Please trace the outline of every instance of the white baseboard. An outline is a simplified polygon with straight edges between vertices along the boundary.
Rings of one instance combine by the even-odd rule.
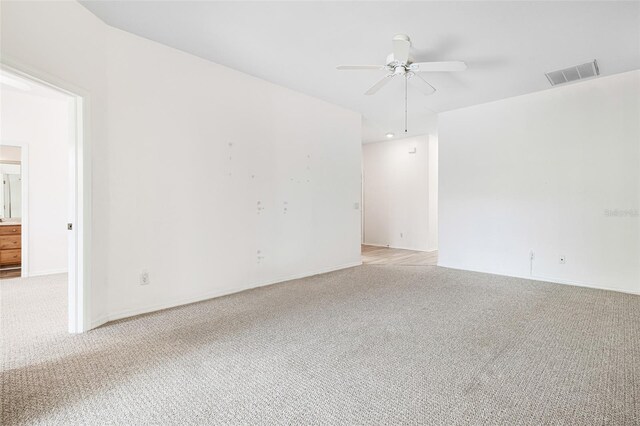
[[[629,294],[640,295],[640,291],[630,291],[630,290],[613,287],[598,285],[591,283],[576,281],[568,281],[550,277],[535,275],[529,275],[509,274],[486,270],[464,268],[455,266],[448,266],[438,262],[438,267],[441,267],[451,269],[489,274],[523,279],[531,281],[539,281],[565,285],[611,291],[619,292]]]
[[[34,272],[30,271],[26,273],[23,277],[35,277],[48,275],[61,274],[66,273],[68,272],[66,268],[62,268],[64,269],[51,270],[39,271]]]
[[[362,265],[362,261],[358,261],[340,265],[321,269],[305,273],[296,274],[240,287],[217,289],[210,292],[173,301],[156,304],[138,308],[127,309],[114,312],[102,316],[91,321],[90,325],[90,329],[96,328],[108,322],[143,314],[203,301],[236,293],[247,290],[312,276]]]

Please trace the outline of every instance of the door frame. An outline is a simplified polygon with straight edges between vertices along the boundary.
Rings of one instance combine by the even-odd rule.
[[[69,173],[69,202],[68,217],[72,228],[68,234],[68,332],[73,333],[83,333],[91,328],[90,312],[91,278],[91,229],[92,225],[91,174],[90,99],[89,92],[62,79],[3,56],[0,60],[1,69],[38,84],[47,86],[72,97],[69,128],[75,130],[70,132],[68,157]]]

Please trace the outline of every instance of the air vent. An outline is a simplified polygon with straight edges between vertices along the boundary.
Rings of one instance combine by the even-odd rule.
[[[586,63],[560,70],[549,72],[545,74],[552,86],[589,78],[599,75],[599,68],[596,60]]]

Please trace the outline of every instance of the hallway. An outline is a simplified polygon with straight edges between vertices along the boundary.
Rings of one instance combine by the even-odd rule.
[[[362,245],[362,256],[363,264],[380,265],[422,266],[437,266],[438,251],[427,252],[399,249],[366,245]]]

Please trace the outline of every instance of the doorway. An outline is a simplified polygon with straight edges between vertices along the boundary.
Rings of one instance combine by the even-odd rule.
[[[13,266],[14,272],[2,282],[4,295],[27,291],[29,286],[53,293],[48,296],[41,292],[38,296],[62,304],[56,311],[64,316],[59,319],[63,329],[74,334],[90,329],[87,306],[88,270],[85,264],[88,248],[85,228],[88,224],[88,163],[89,165],[84,120],[87,95],[59,80],[22,67],[3,63],[0,68],[0,89],[2,93],[2,138],[0,142],[0,167],[16,175],[9,178],[9,188],[3,188],[3,210],[0,216],[0,234],[13,230],[13,235],[0,235],[0,273],[5,266]],[[2,261],[4,248],[14,259],[12,265]],[[19,152],[20,162],[14,158],[3,162],[3,158]],[[24,308],[34,309],[32,304]],[[20,191],[15,190],[19,183]]]
[[[362,149],[363,166],[362,261],[366,264],[381,264],[424,266],[437,265],[438,236],[438,144],[436,135],[422,135],[365,144]]]

